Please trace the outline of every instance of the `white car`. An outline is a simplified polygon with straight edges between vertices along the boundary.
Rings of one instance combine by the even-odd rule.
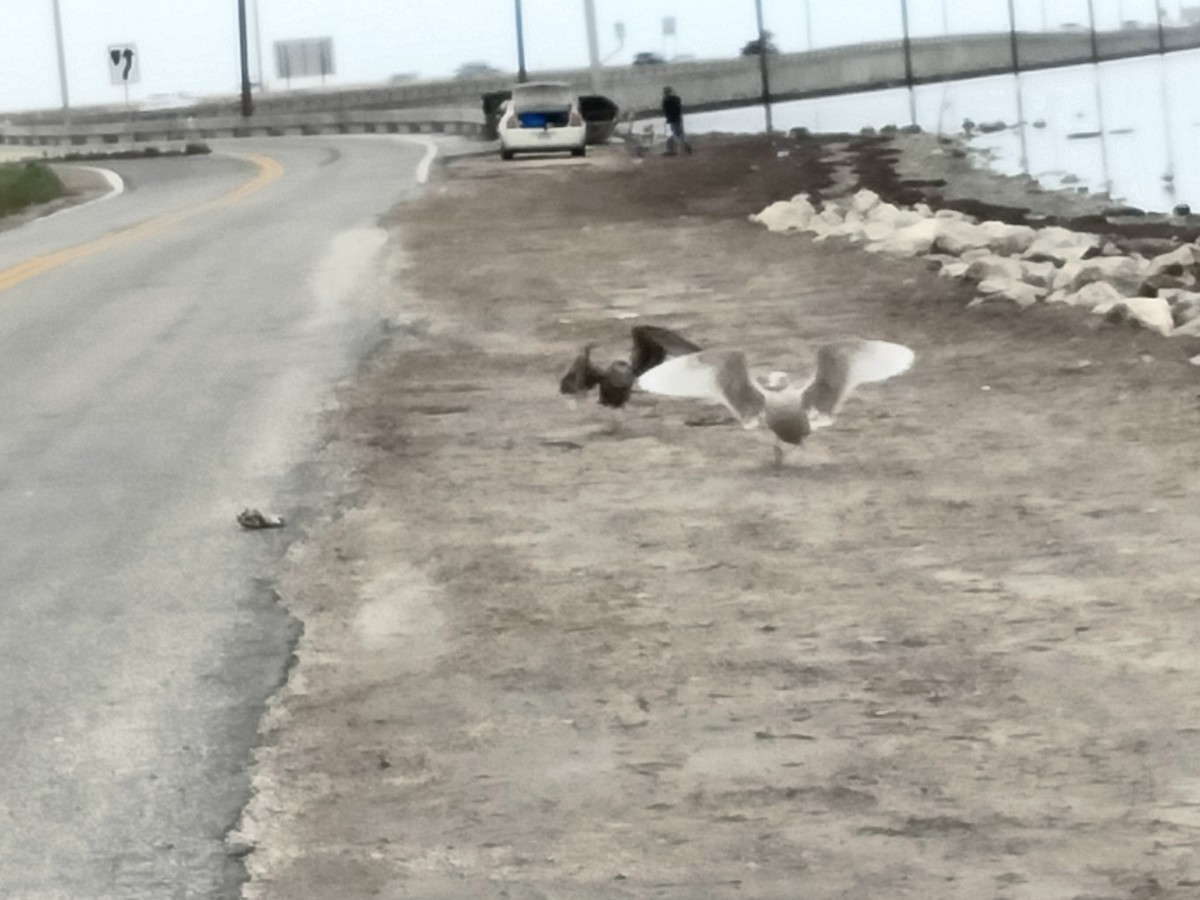
[[[501,158],[509,161],[518,152],[541,152],[568,151],[574,156],[584,156],[586,151],[586,124],[579,108],[577,99],[569,84],[558,82],[529,82],[513,86],[511,99],[507,101],[498,124]]]

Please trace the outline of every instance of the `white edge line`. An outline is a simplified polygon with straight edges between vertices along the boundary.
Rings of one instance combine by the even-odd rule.
[[[33,220],[27,224],[43,221],[68,213],[73,212],[98,203],[113,199],[123,193],[126,185],[120,175],[111,170],[97,167],[85,166],[73,166],[79,169],[99,174],[109,184],[109,191],[99,197],[73,206],[69,206]]]
[[[438,152],[438,146],[432,139],[420,136],[396,135],[396,139],[404,142],[422,144],[426,149],[426,153],[417,166],[415,176],[417,183],[422,185],[427,182],[431,166]]]

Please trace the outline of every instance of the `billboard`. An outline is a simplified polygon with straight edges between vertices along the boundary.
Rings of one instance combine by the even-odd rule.
[[[323,77],[335,73],[332,38],[327,37],[316,38],[279,41],[274,43],[276,77],[286,79],[315,76]]]

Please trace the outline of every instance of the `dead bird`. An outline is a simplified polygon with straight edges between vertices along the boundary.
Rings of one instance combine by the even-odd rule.
[[[649,325],[638,325],[631,328],[632,348],[630,360],[614,360],[606,368],[601,368],[592,362],[590,353],[598,345],[590,343],[584,347],[560,382],[560,393],[574,398],[589,393],[594,386],[599,388],[599,403],[603,406],[616,409],[625,405],[639,377],[670,358],[698,352],[700,347],[667,328]]]
[[[764,385],[751,378],[743,351],[693,353],[666,361],[638,378],[639,387],[648,392],[667,396],[696,398],[728,407],[748,430],[764,423],[774,434],[775,467],[783,466],[783,444],[800,445],[814,430],[830,425],[846,399],[858,385],[885,380],[908,371],[915,359],[915,352],[902,344],[857,338],[825,344],[818,348],[816,370],[802,387],[793,386],[787,372],[771,372]]]

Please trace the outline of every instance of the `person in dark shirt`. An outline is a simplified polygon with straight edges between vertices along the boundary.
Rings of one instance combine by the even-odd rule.
[[[670,133],[667,143],[667,155],[675,155],[677,151],[677,142],[681,143],[686,153],[692,153],[692,147],[686,137],[683,121],[682,101],[672,88],[668,86],[663,88],[662,110]]]

